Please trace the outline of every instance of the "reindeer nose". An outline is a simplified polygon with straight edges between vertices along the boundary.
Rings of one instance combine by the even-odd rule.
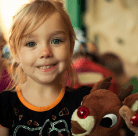
[[[138,114],[135,114],[130,120],[133,126],[138,126]]]
[[[79,118],[84,119],[89,115],[89,110],[85,107],[82,107],[78,108],[77,114]]]

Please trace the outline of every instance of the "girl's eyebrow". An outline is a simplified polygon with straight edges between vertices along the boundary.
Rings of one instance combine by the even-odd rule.
[[[50,34],[51,35],[54,36],[52,35],[62,34],[66,34],[65,31],[55,31]],[[36,38],[38,36],[34,34],[30,34],[26,37],[29,38]]]
[[[55,31],[52,33],[50,34],[53,35],[60,34],[61,33],[62,34],[66,34],[65,31]]]

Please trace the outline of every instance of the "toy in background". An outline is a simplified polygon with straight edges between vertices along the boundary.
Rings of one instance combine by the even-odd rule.
[[[77,40],[76,38],[74,48],[74,53],[78,52],[79,51],[85,51],[83,52],[87,51],[87,45],[86,47],[87,40],[84,36],[84,33],[81,29],[75,28],[74,29],[76,36]]]
[[[7,88],[11,80],[10,75],[8,71],[9,69],[9,63],[10,61],[6,58],[2,56],[7,56],[5,55],[4,55],[3,50],[4,46],[5,48],[6,42],[2,34],[0,36],[0,92],[1,92]]]
[[[138,98],[138,93],[131,95],[130,95],[133,89],[133,85],[129,85],[127,89],[123,88],[121,89],[119,94],[117,95],[112,92],[108,90],[107,90],[110,85],[109,81],[113,78],[109,77],[102,81],[101,81],[95,84],[89,95],[88,95],[84,97],[80,107],[74,111],[73,115],[72,116],[72,131],[73,135],[78,136],[114,136],[118,135],[120,129],[123,124],[124,119],[120,116],[119,111],[123,104],[133,109],[136,112],[138,104],[137,102]]]
[[[78,51],[79,52],[75,52],[72,56],[72,60],[74,63],[77,59],[81,58],[85,58],[98,64],[100,64],[101,60],[100,61],[100,56],[93,52],[93,53],[86,52]]]
[[[87,30],[87,39],[93,41],[94,41],[94,37],[97,36],[98,38],[98,42],[99,52],[102,53],[109,51],[107,52],[112,52],[117,54],[123,61],[127,72],[129,76],[133,76],[138,75],[138,45],[137,47],[138,39],[137,37],[138,33],[138,1],[136,0],[88,0],[86,9],[87,9],[84,19]]]
[[[72,60],[74,67],[73,67],[75,71],[76,75],[76,82],[74,88],[77,88],[81,86],[88,86],[93,87],[94,84],[100,80],[107,77],[111,75],[111,72],[103,67],[104,66],[99,65],[100,61],[98,48],[96,44],[92,42],[86,43],[88,42],[84,35],[84,32],[80,29],[75,29],[75,32],[77,39],[75,42],[74,55],[73,53]],[[115,80],[113,78],[112,82],[112,86],[111,84],[109,91],[110,90],[118,94],[118,90],[116,86]],[[67,83],[67,87],[68,85],[70,83]]]
[[[5,45],[3,48],[2,53],[3,53],[2,57],[4,58],[8,58],[6,59],[10,60],[10,49],[8,45]]]
[[[99,49],[95,43],[94,42],[90,42],[88,43],[87,44],[87,51],[88,53],[92,53],[99,54]]]
[[[119,112],[121,116],[125,121],[127,125],[128,128],[133,132],[134,132],[135,136],[138,136],[138,127],[137,129],[138,123],[138,116],[137,112],[133,111],[132,109],[125,105],[123,106],[122,106],[120,110],[119,111]]]
[[[94,54],[89,53],[85,52],[77,52],[73,54],[72,59],[72,60],[74,67],[73,67],[75,71],[76,75],[76,82],[74,88],[77,88],[81,86],[88,86],[93,87],[95,83],[101,80],[102,79],[112,75],[111,72],[102,66],[98,64],[100,60],[99,60],[98,56],[97,56]],[[110,87],[109,86],[109,90],[117,94],[118,94],[118,90],[114,79],[114,77],[111,82],[112,83]]]
[[[82,52],[95,53],[95,54],[100,52],[99,51],[99,50],[97,46],[94,42],[89,42],[85,36],[84,37],[84,33],[83,30],[75,28],[74,31],[75,29],[76,38],[78,39],[75,40],[74,53],[81,51]]]
[[[101,65],[102,65],[107,68],[111,71],[116,81],[117,85],[119,89],[122,87],[128,88],[126,87],[130,84],[134,85],[133,86],[133,89],[132,94],[137,93],[138,93],[138,77],[134,76],[130,77],[126,72],[123,62],[119,56],[114,53],[108,52],[106,53],[101,54],[100,60],[101,62],[100,61]]]

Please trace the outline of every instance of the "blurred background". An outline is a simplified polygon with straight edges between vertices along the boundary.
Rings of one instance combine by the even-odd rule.
[[[71,19],[72,24],[74,28],[77,38],[75,44],[74,53],[72,59],[76,73],[76,81],[75,88],[84,85],[92,86],[93,84],[101,79],[111,75],[113,76],[113,85],[110,89],[117,94],[120,87],[126,87],[130,84],[133,84],[133,93],[138,93],[138,30],[138,0],[63,0],[65,4],[65,8]],[[7,78],[4,79],[4,75],[10,73],[10,68],[11,60],[9,56],[10,54],[10,50],[8,45],[9,29],[13,15],[20,5],[24,4],[29,2],[29,0],[0,0],[0,78],[0,91],[4,90],[7,85],[3,86]],[[129,135],[134,135],[131,131],[127,130],[125,123],[121,131],[120,130],[120,135],[125,136]],[[6,60],[8,67],[2,65]]]

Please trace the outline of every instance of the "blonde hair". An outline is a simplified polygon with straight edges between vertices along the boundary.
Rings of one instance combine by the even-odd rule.
[[[16,85],[24,83],[26,80],[26,76],[23,70],[20,65],[16,60],[16,58],[18,55],[18,51],[20,50],[22,38],[27,36],[28,35],[33,32],[46,21],[47,18],[55,12],[57,12],[60,14],[61,18],[67,27],[66,27],[68,31],[70,38],[70,50],[73,51],[75,39],[76,39],[75,33],[71,23],[70,18],[66,12],[63,6],[63,3],[58,1],[52,0],[36,0],[34,1],[29,3],[22,6],[21,8],[16,14],[13,18],[13,20],[11,28],[11,34],[9,39],[9,43],[12,55],[13,60],[11,68],[11,72],[12,78],[15,84],[11,86],[13,87],[17,86]],[[75,78],[72,66],[72,62],[70,60],[70,64],[69,66],[65,72],[67,76],[67,80],[71,81],[70,82],[70,86],[73,87]]]

